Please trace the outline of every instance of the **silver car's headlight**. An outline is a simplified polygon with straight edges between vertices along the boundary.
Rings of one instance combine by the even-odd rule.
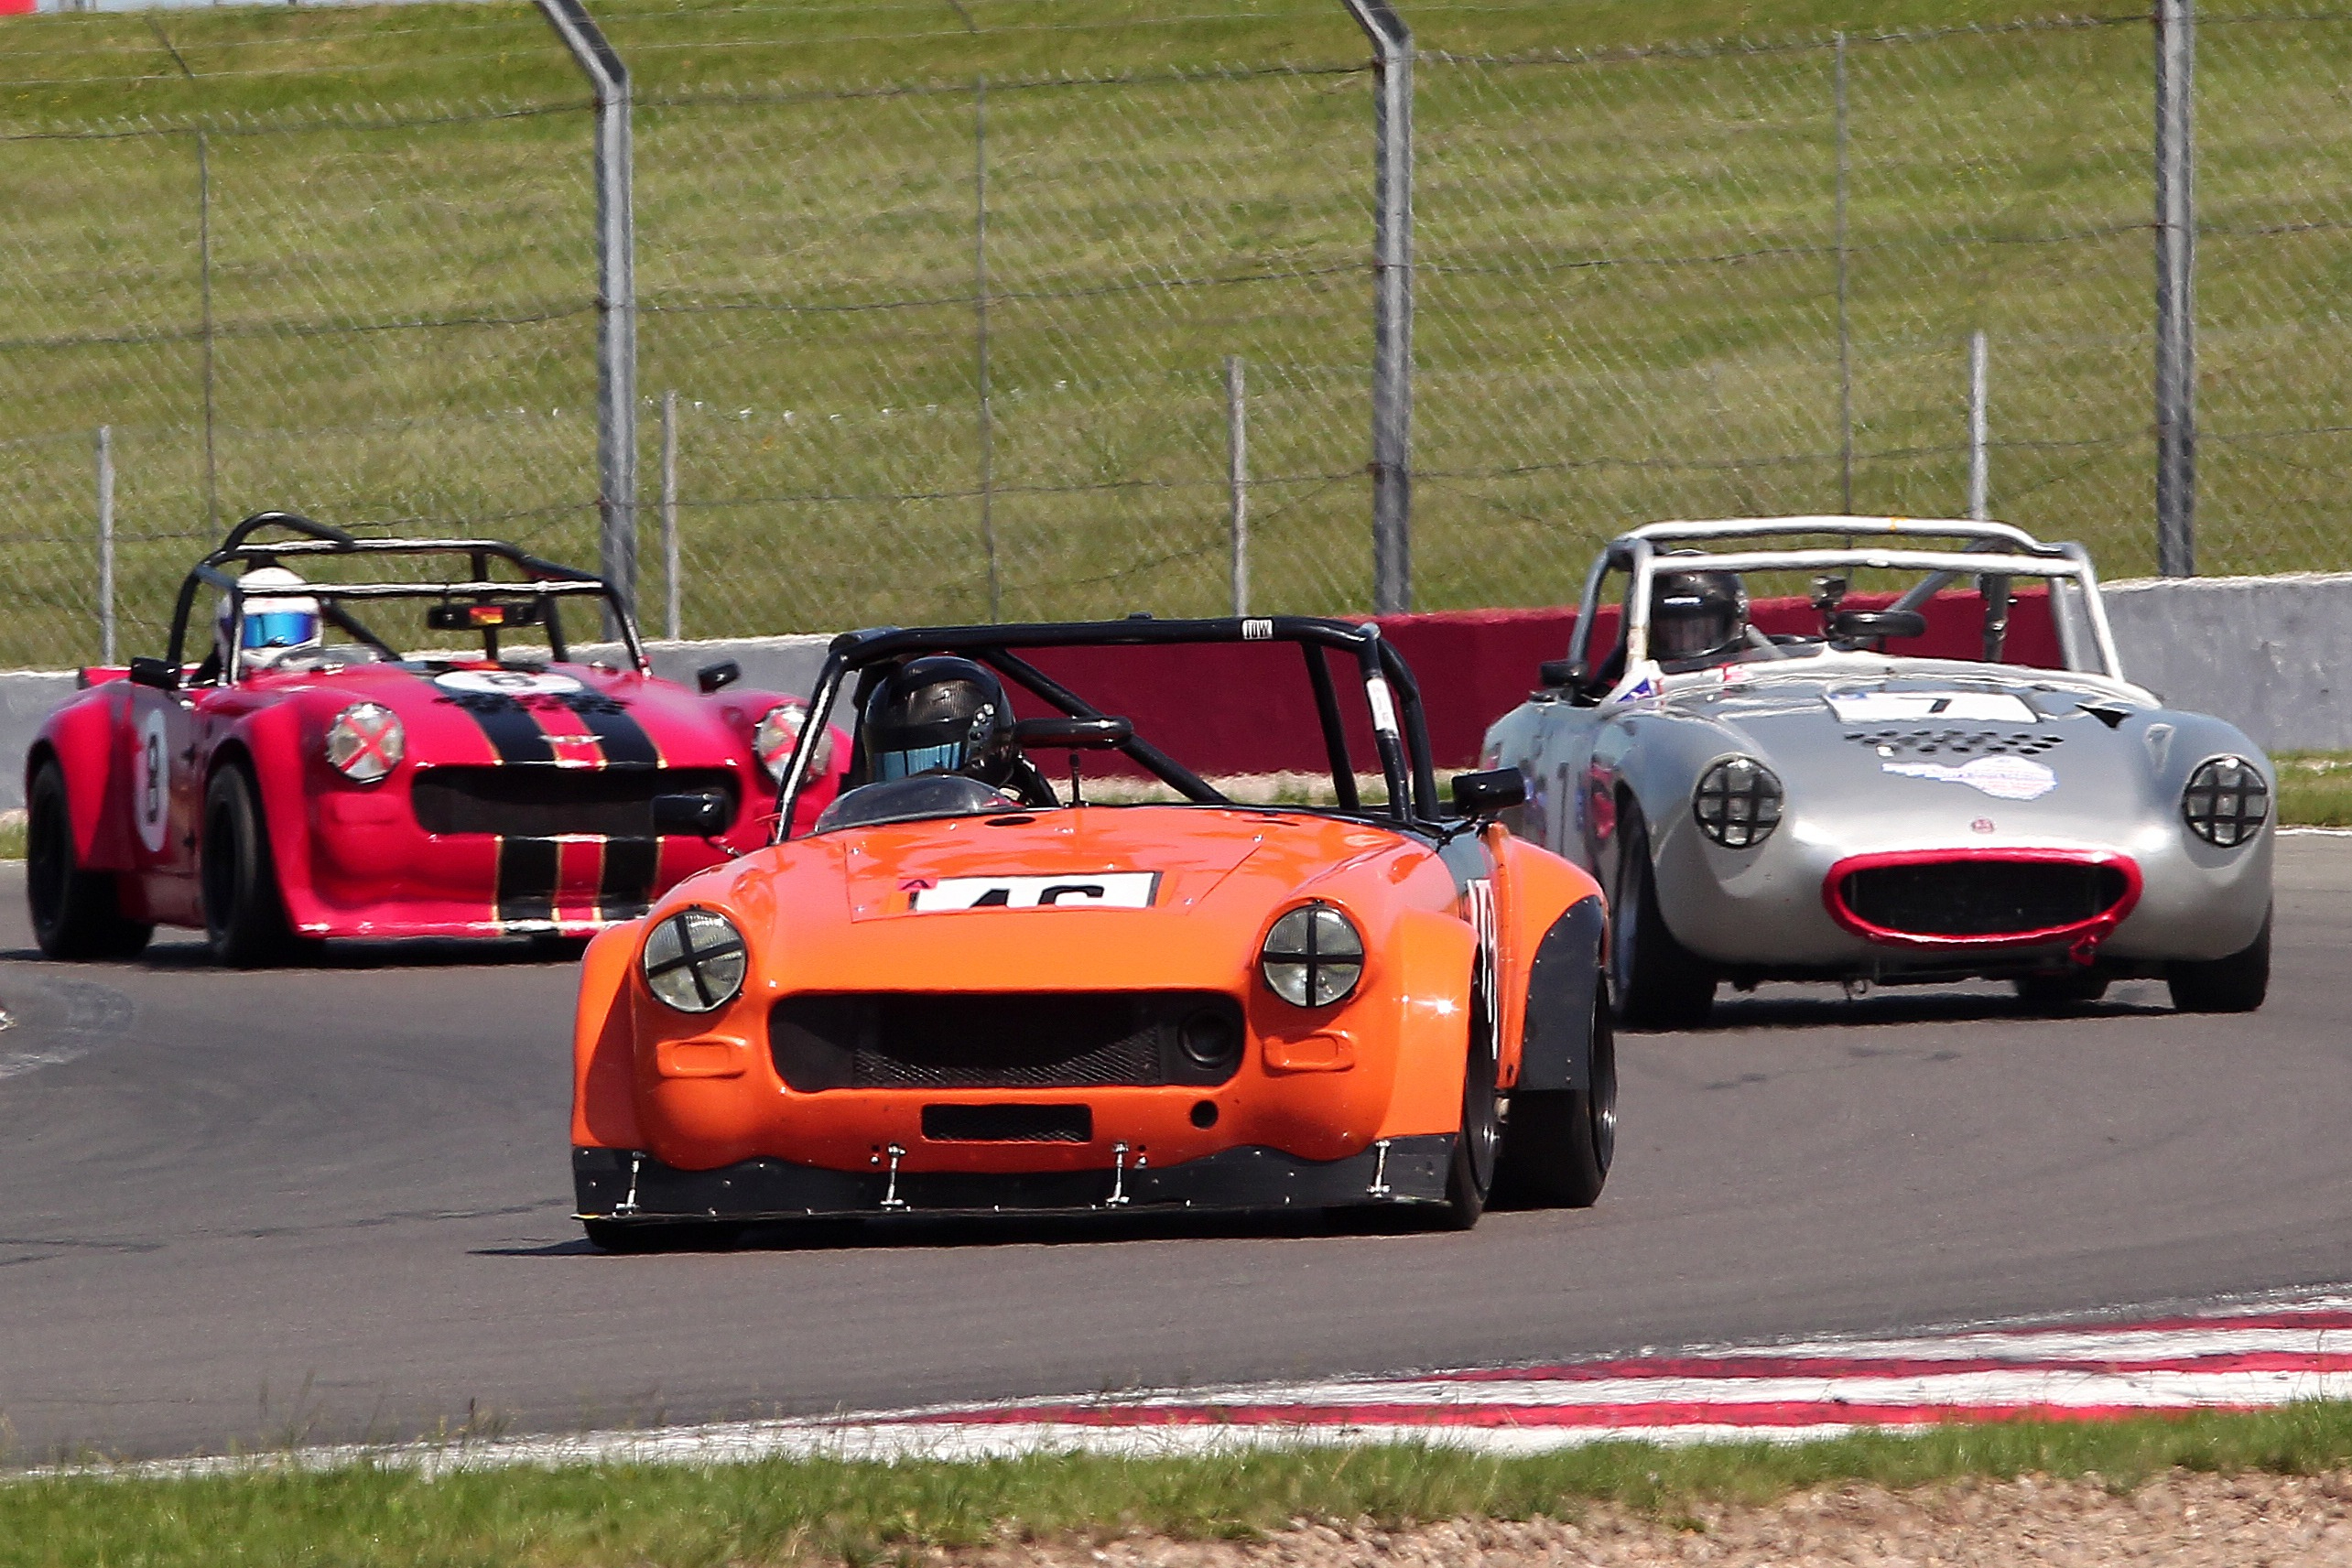
[[[689,907],[660,921],[645,945],[641,961],[647,985],[658,1000],[678,1011],[692,1013],[709,1012],[723,1005],[741,990],[747,968],[747,948],[741,932],[727,917],[705,908]]]
[[[2234,848],[2250,840],[2259,831],[2268,816],[2269,790],[2258,766],[2238,755],[2224,755],[2203,762],[2191,774],[2182,796],[2182,815],[2192,830],[2207,842],[2222,848]]]
[[[1701,777],[1693,798],[1693,812],[1702,831],[1716,843],[1737,849],[1755,847],[1770,836],[1780,822],[1784,793],[1780,780],[1761,762],[1742,756],[1714,763]]]
[[[1361,935],[1343,913],[1329,904],[1316,903],[1291,910],[1275,922],[1261,949],[1261,968],[1267,984],[1282,1000],[1301,1008],[1320,1008],[1341,1000],[1355,989],[1362,971],[1365,949]]]

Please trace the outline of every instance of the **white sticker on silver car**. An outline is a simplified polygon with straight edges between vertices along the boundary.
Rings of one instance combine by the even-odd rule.
[[[947,878],[912,890],[909,907],[914,912],[961,911],[984,908],[1024,909],[1051,907],[1149,908],[1154,902],[1160,872],[1119,871],[1089,874],[988,876]]]
[[[1826,699],[1840,721],[1847,724],[1931,720],[1987,721],[2007,723],[2034,723],[2039,716],[2021,697],[2004,692],[1870,692],[1827,693]]]
[[[2011,755],[1992,755],[1976,758],[1957,766],[1928,762],[1881,762],[1881,772],[1891,774],[1965,784],[1998,799],[2019,801],[2035,800],[2056,787],[2055,772],[2041,762]]]

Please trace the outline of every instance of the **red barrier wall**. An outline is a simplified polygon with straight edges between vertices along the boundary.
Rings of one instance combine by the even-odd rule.
[[[1110,648],[1036,651],[1032,661],[1104,711],[1130,717],[1141,735],[1203,774],[1326,769],[1319,723],[1296,650],[1263,643],[1183,648]],[[1442,612],[1377,618],[1382,631],[1414,671],[1421,691],[1436,763],[1442,768],[1474,765],[1486,727],[1525,698],[1535,685],[1538,664],[1565,655],[1575,622],[1574,611],[1555,608]],[[1891,653],[1973,659],[1980,654],[1984,604],[1973,590],[1940,593],[1928,607],[1928,635],[1890,643]],[[2010,663],[2056,668],[2061,663],[2044,589],[2018,593],[2006,647]],[[1817,633],[1820,618],[1805,599],[1758,600],[1750,608],[1754,623],[1767,632]],[[1355,766],[1367,772],[1377,767],[1360,687],[1335,667]],[[1852,610],[1884,608],[1897,595],[1856,593],[1844,601]],[[1598,629],[1603,647],[1613,638],[1618,611],[1609,606]],[[1038,706],[1024,697],[1016,705],[1026,715]],[[1088,771],[1102,770],[1109,759],[1094,759]]]

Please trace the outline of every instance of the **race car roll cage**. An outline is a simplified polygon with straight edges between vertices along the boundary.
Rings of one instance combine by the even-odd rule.
[[[197,594],[207,585],[222,594],[230,604],[232,658],[240,654],[245,591],[241,579],[222,569],[233,562],[249,568],[319,557],[460,555],[469,557],[472,579],[435,583],[305,583],[300,596],[319,600],[321,618],[366,645],[398,660],[405,656],[341,609],[341,602],[410,599],[482,601],[527,598],[538,600],[551,654],[559,663],[570,656],[555,603],[562,598],[598,597],[611,606],[629,659],[641,675],[651,672],[632,616],[612,585],[601,578],[527,554],[510,543],[480,539],[362,538],[296,513],[268,510],[244,517],[186,576],[177,598],[166,660],[134,660],[135,674],[157,677],[168,672],[172,687],[182,679],[188,626]],[[484,657],[497,661],[499,624],[482,624]],[[490,576],[492,561],[506,562],[523,575],[521,581],[496,581]],[[302,537],[255,544],[248,541],[266,529],[287,530]],[[237,678],[234,667],[223,667],[219,677],[224,686]],[[287,597],[282,591],[256,594],[258,598]]]
[[[2012,525],[1987,521],[1826,515],[1657,522],[1631,530],[1610,542],[1588,573],[1568,653],[1571,666],[1588,669],[1592,627],[1605,579],[1613,568],[1630,576],[1621,634],[1626,654],[1622,684],[1649,661],[1648,639],[1653,578],[1668,549],[1706,540],[1777,538],[1828,535],[1968,540],[1959,552],[1851,545],[1838,548],[1696,552],[1664,568],[1734,572],[1870,568],[1928,572],[1891,605],[1889,610],[1913,611],[1950,584],[1970,575],[1979,579],[1988,604],[1984,661],[1997,663],[2006,631],[2010,579],[2020,576],[2043,578],[2052,583],[2054,624],[2067,670],[2123,680],[2122,667],[2088,554],[2079,543],[2044,544]],[[2080,594],[2090,647],[2065,595],[2069,589]]]
[[[1234,618],[1163,621],[1141,617],[1111,622],[1015,624],[923,629],[880,628],[843,633],[834,639],[807,709],[812,716],[830,714],[849,676],[907,656],[954,653],[973,658],[1070,719],[1110,718],[1019,654],[1019,650],[1086,646],[1153,646],[1216,643],[1289,643],[1300,646],[1317,708],[1340,811],[1432,831],[1452,825],[1439,811],[1421,697],[1411,671],[1376,627],[1309,617]],[[1350,655],[1360,674],[1389,799],[1385,810],[1368,814],[1361,804],[1327,650]],[[1230,805],[1230,799],[1156,746],[1131,733],[1111,747],[1196,805]],[[817,747],[797,747],[780,789],[774,843],[787,838]]]

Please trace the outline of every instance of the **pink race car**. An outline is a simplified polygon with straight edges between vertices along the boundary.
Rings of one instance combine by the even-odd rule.
[[[279,962],[324,937],[580,937],[634,916],[678,880],[770,840],[780,780],[809,725],[806,703],[787,695],[741,690],[732,661],[701,669],[695,690],[653,676],[627,609],[608,582],[489,540],[362,539],[288,513],[263,513],[242,521],[182,583],[166,656],[83,673],[84,689],[48,718],[27,756],[28,900],[40,949],[59,959],[132,956],[161,924],[202,927],[218,959],[241,966]],[[564,600],[596,601],[619,636],[612,656],[575,657],[558,616]],[[464,652],[406,653],[362,619],[420,604],[424,632],[474,644]],[[832,798],[851,752],[846,736],[826,725],[814,733],[818,787],[802,792],[798,811],[811,816]],[[206,589],[219,597],[208,649],[191,660],[190,614]],[[303,572],[364,569],[367,580],[311,581]]]

